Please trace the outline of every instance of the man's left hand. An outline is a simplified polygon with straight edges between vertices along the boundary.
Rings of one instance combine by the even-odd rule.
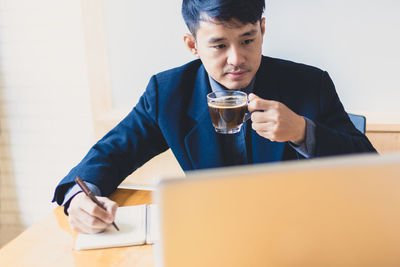
[[[252,113],[251,117],[252,123],[252,128],[260,135],[272,141],[284,142],[289,141],[298,145],[302,143],[305,139],[306,123],[304,118],[294,112],[285,105],[277,101],[263,99],[253,94],[249,94],[249,101],[248,110]]]

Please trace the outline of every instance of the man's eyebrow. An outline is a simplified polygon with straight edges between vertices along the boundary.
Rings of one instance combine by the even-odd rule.
[[[249,36],[254,35],[258,32],[257,31],[256,29],[252,29],[252,30],[246,32],[240,35],[240,37]]]
[[[226,38],[213,38],[209,39],[208,43],[210,43],[211,44],[220,42],[226,40]]]
[[[208,39],[210,40],[207,42],[211,44],[220,42],[225,40],[228,38],[219,37],[221,38],[217,37],[213,37],[215,38]],[[257,32],[257,30],[255,29],[251,29],[253,30],[250,30],[240,35],[239,37],[251,36],[256,34]]]
[[[211,44],[220,42],[226,40],[227,38],[220,37],[222,38],[220,38],[217,37],[209,39],[208,43],[210,43]],[[257,32],[257,30],[255,29],[251,29],[253,30],[250,30],[240,35],[239,37],[251,36],[256,34]]]

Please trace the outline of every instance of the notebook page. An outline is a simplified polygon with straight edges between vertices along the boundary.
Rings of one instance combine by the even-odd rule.
[[[159,230],[159,223],[158,206],[155,204],[151,204],[147,205],[147,221],[146,226],[147,230],[146,241],[147,244],[153,244],[157,241],[159,240],[159,235],[160,237]]]
[[[135,205],[133,206],[119,207],[116,214],[115,223],[121,231],[117,231],[111,224],[104,232],[95,234],[78,234],[75,245],[75,250],[83,250],[125,246],[138,245],[144,244],[146,241],[146,205]]]

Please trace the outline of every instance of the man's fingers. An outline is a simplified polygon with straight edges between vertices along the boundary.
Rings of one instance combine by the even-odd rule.
[[[73,210],[72,210],[69,216],[69,221],[71,225],[71,228],[75,231],[87,233],[96,233],[101,231],[105,229],[109,224],[103,221],[96,217],[91,216],[87,212],[82,209],[75,209]]]
[[[98,199],[104,206],[106,210],[98,206],[88,197],[84,193],[79,193],[72,199],[68,210],[69,216],[69,220],[72,230],[79,232],[88,233],[94,233],[103,231],[110,224],[114,221],[114,219],[117,207],[116,203],[104,197],[98,197]]]
[[[100,207],[95,203],[87,197],[87,200],[89,201],[82,201],[80,208],[90,215],[94,217],[96,217],[105,222],[110,223],[114,220],[114,214],[112,214]],[[103,198],[98,198],[103,204],[104,206],[104,200],[101,199]]]
[[[98,200],[102,203],[106,210],[109,216],[108,217],[108,223],[112,223],[114,221],[116,212],[118,207],[117,203],[105,197],[98,197]]]
[[[276,101],[271,100],[267,100],[263,99],[252,93],[249,96],[249,100],[248,109],[250,112],[259,111],[265,111],[274,107],[276,102]]]
[[[265,138],[270,140],[271,141],[283,141],[278,138],[278,137],[274,132],[273,130],[264,130],[264,127],[259,127],[261,128],[259,129],[255,130],[253,126],[253,128],[257,134]],[[259,128],[258,126],[255,126],[255,128]]]
[[[270,132],[274,130],[275,128],[275,124],[273,122],[261,123],[254,123],[253,121],[252,126],[253,130],[258,131],[266,132]]]
[[[275,111],[273,110],[268,110],[266,111],[254,111],[251,115],[251,119],[253,123],[272,122],[276,122],[278,118],[278,117]]]
[[[265,138],[270,140],[271,141],[280,141],[275,137],[277,136],[273,134],[269,131],[257,131],[257,134]]]
[[[260,135],[272,141],[276,141],[281,142],[290,141],[294,143],[299,144],[304,141],[306,123],[304,118],[293,111],[284,104],[277,101],[269,100],[264,100],[253,94],[249,94],[249,99],[248,110],[252,113],[251,117],[252,121],[252,128]]]
[[[71,216],[69,217],[69,221],[72,230],[77,232],[84,233],[88,233],[92,234],[93,233],[97,233],[102,231],[108,227],[108,224],[105,223],[99,220],[92,217],[84,219],[84,218],[77,216]]]

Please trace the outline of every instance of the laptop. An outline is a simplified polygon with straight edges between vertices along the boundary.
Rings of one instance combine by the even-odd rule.
[[[196,267],[291,266],[400,266],[400,154],[382,155],[361,155],[318,159],[312,160],[215,169],[188,173],[186,179],[169,180],[161,182],[156,191],[155,200],[159,204],[160,228],[160,240],[156,245],[156,266],[171,267]]]

